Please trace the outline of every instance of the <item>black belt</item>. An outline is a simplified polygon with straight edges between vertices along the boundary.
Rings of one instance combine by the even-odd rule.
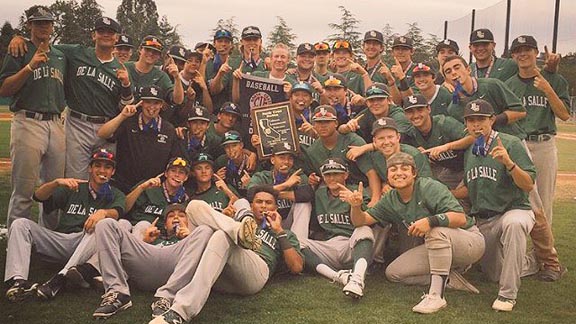
[[[92,116],[84,114],[71,110],[70,111],[70,116],[84,121],[89,122],[96,124],[103,124],[109,121],[111,119],[110,118],[102,116]]]
[[[56,119],[60,119],[60,114],[52,113],[43,113],[28,111],[24,111],[26,117],[29,118],[41,121],[47,121]]]
[[[552,139],[553,137],[553,135],[549,134],[541,134],[537,135],[528,135],[526,139],[527,141],[538,142],[547,141]]]

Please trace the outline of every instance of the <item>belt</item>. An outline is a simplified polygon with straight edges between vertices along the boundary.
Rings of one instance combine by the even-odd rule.
[[[92,116],[81,113],[71,110],[70,111],[70,116],[84,121],[89,122],[96,124],[103,124],[109,121],[111,119],[110,118],[102,116]]]
[[[43,113],[28,111],[24,111],[25,117],[41,121],[47,121],[56,119],[60,119],[60,114],[58,113]]]
[[[547,141],[552,139],[554,135],[548,134],[540,134],[538,135],[528,135],[526,139],[527,141],[538,142]]]

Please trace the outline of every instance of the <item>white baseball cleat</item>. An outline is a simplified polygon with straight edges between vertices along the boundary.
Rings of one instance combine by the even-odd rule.
[[[338,283],[344,286],[348,284],[352,275],[352,271],[350,270],[339,270],[332,279],[332,283]]]
[[[247,216],[241,220],[240,229],[238,235],[238,241],[240,246],[247,249],[254,250],[254,251],[259,250],[262,244],[261,239],[257,235],[258,224],[256,222],[253,217]]]
[[[357,299],[358,299],[364,296],[363,295],[364,281],[360,275],[356,274],[353,273],[350,277],[349,282],[345,285],[343,289],[343,293],[347,296]]]
[[[424,314],[431,314],[436,312],[447,306],[447,303],[445,299],[440,297],[438,294],[424,294],[421,301],[411,309],[414,312]]]
[[[492,308],[496,311],[508,312],[512,311],[516,303],[516,301],[512,299],[509,299],[503,298],[499,296],[492,304]]]

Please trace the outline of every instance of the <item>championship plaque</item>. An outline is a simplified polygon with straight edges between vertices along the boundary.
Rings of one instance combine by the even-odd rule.
[[[289,102],[284,102],[253,108],[251,112],[252,123],[256,134],[260,137],[260,143],[256,148],[260,158],[269,158],[272,154],[272,147],[278,143],[290,143],[299,152],[300,148],[295,120]]]

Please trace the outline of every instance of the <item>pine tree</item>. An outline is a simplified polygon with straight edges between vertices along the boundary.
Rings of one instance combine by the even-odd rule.
[[[217,22],[217,26],[211,31],[210,38],[207,42],[211,42],[213,41],[213,37],[216,32],[217,31],[223,29],[230,31],[233,37],[233,40],[234,44],[238,44],[240,40],[241,34],[238,25],[235,21],[236,16],[233,16],[225,20],[220,18]]]
[[[181,38],[177,31],[177,26],[173,26],[169,23],[166,14],[161,19],[159,25],[159,32],[158,36],[163,39],[167,48],[173,45],[181,44]]]
[[[358,25],[360,22],[352,13],[343,6],[337,7],[342,11],[342,15],[340,23],[329,23],[330,28],[337,32],[328,37],[328,40],[332,41],[339,40],[346,40],[350,42],[353,47],[355,53],[360,54],[362,53],[361,48],[362,46],[361,33],[357,31]]]
[[[16,31],[15,31],[10,22],[6,21],[0,30],[0,62],[3,62],[5,55],[6,55],[7,47],[10,41],[14,35]]]
[[[386,64],[391,65],[395,64],[394,63],[394,59],[392,55],[391,50],[394,38],[400,35],[397,34],[399,33],[395,33],[392,26],[391,27],[389,23],[388,22],[382,30],[383,37],[384,43],[384,47],[383,60]]]
[[[296,35],[292,33],[292,29],[288,26],[285,20],[281,17],[277,15],[278,23],[275,27],[274,25],[272,32],[268,35],[267,46],[266,48],[268,53],[270,53],[273,47],[277,44],[282,43],[286,45],[290,50],[291,56],[294,57],[296,46],[293,42],[296,38]]]
[[[118,7],[116,17],[118,21],[124,30],[124,33],[130,35],[138,44],[146,35],[154,35],[159,36],[160,32],[159,22],[159,17],[156,4],[154,0],[122,0],[121,4]]]

